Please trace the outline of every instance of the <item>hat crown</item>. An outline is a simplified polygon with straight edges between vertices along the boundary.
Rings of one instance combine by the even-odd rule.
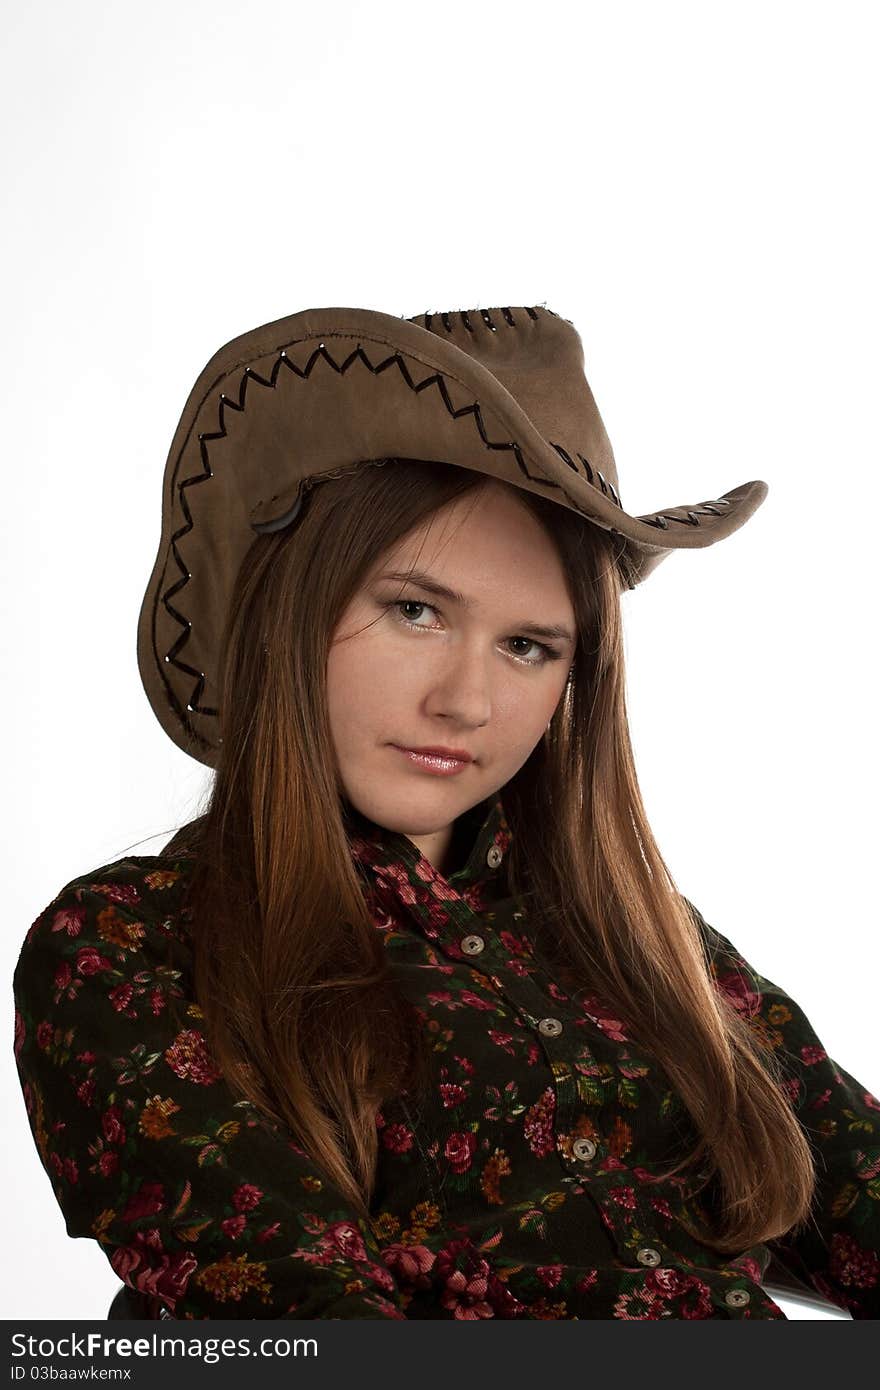
[[[419,314],[409,320],[465,352],[493,373],[569,466],[588,477],[600,473],[619,495],[619,481],[612,447],[586,375],[583,342],[573,322],[544,307],[510,306]]]

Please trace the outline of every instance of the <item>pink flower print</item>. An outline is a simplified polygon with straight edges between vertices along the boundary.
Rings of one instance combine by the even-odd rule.
[[[76,1098],[84,1105],[90,1105],[95,1097],[95,1079],[89,1076],[89,1080],[81,1081],[76,1089]]]
[[[579,997],[580,1004],[587,1017],[613,1041],[626,1042],[629,1038],[625,1030],[627,1026],[623,1021],[607,1016],[607,1007],[598,996],[583,992]]]
[[[357,1226],[350,1221],[339,1221],[328,1225],[323,1234],[324,1243],[332,1245],[343,1257],[354,1263],[366,1261],[367,1253],[362,1234]]]
[[[385,1265],[400,1284],[415,1289],[429,1289],[432,1283],[430,1272],[435,1262],[435,1254],[423,1245],[404,1245],[397,1243],[383,1248],[381,1252]]]
[[[439,1091],[442,1099],[444,1108],[451,1108],[463,1102],[467,1097],[467,1090],[459,1084],[455,1083],[442,1083],[439,1087]]]
[[[129,1017],[136,1017],[136,1011],[129,1011],[129,1006],[134,994],[134,986],[127,981],[111,989],[108,997],[114,1009],[118,1012],[126,1012]]]
[[[537,1102],[526,1111],[524,1117],[524,1134],[533,1154],[541,1158],[553,1152],[555,1148],[555,1141],[553,1131],[553,1121],[555,1113],[555,1093],[552,1087],[547,1087]]]
[[[52,921],[51,932],[66,931],[69,936],[75,937],[80,934],[87,910],[83,907],[65,908],[55,913]]]
[[[144,1293],[164,1298],[172,1305],[184,1293],[189,1279],[198,1267],[198,1261],[192,1253],[187,1252],[171,1255],[165,1255],[158,1230],[138,1231],[129,1246],[116,1248],[110,1256],[110,1262],[117,1275],[126,1283]]]
[[[446,1141],[444,1152],[451,1165],[453,1172],[460,1175],[470,1168],[477,1142],[475,1134],[469,1131],[461,1131],[450,1134]]]
[[[237,1188],[232,1197],[232,1204],[238,1214],[255,1209],[264,1195],[263,1190],[255,1185],[244,1183]]]
[[[394,1153],[405,1153],[412,1148],[414,1140],[412,1131],[406,1125],[399,1123],[392,1123],[384,1128],[382,1136],[383,1147]]]
[[[174,1072],[183,1079],[202,1085],[210,1085],[221,1079],[222,1074],[209,1054],[205,1040],[198,1030],[182,1030],[165,1052],[165,1060]]]
[[[122,1114],[119,1106],[114,1104],[108,1108],[102,1117],[102,1130],[107,1143],[116,1146],[122,1146],[126,1139],[126,1130],[121,1122]]]
[[[463,989],[459,995],[461,1002],[479,1010],[488,1011],[494,1011],[496,1007],[496,1002],[490,999],[486,999],[478,995],[469,989]]]
[[[415,889],[408,879],[404,866],[396,864],[385,866],[380,866],[375,870],[378,876],[393,889],[395,895],[400,901],[412,906],[416,901]]]
[[[502,929],[499,933],[499,939],[508,951],[515,955],[525,958],[532,955],[530,944],[526,937],[517,935],[509,929]]]
[[[55,971],[53,983],[57,990],[62,991],[70,984],[72,977],[72,971],[69,962],[65,961],[60,964]]]
[[[95,1079],[88,1077],[88,1080],[82,1081],[76,1089],[76,1098],[84,1105],[90,1105],[95,1097]]]
[[[801,1057],[806,1065],[814,1065],[826,1058],[828,1054],[821,1045],[804,1045],[801,1049]]]
[[[238,1238],[246,1227],[246,1218],[243,1214],[224,1219],[221,1223],[221,1228],[225,1235],[234,1240]]]
[[[439,1253],[434,1268],[434,1273],[439,1285],[441,1306],[452,1312],[457,1320],[475,1320],[494,1317],[494,1310],[487,1296],[489,1288],[490,1268],[487,1262],[470,1254],[470,1243],[464,1240],[452,1242]],[[465,1261],[468,1267],[465,1272],[456,1267],[458,1254],[466,1254]]]
[[[436,901],[425,904],[420,901],[419,905],[422,912],[427,911],[427,922],[424,929],[428,935],[435,939],[439,936],[440,929],[449,923],[449,913]],[[454,967],[449,966],[450,970]]]
[[[90,1107],[93,1103],[96,1087],[95,1082],[93,1078],[88,1078],[76,1087],[76,1094],[78,1099],[85,1106]]]
[[[689,1278],[676,1269],[664,1266],[652,1269],[647,1274],[645,1280],[645,1287],[653,1293],[667,1297],[680,1294],[686,1291]]]
[[[419,879],[428,885],[430,891],[434,897],[441,901],[457,901],[461,899],[461,895],[451,886],[443,876],[423,855],[416,864],[414,871]]]
[[[674,1215],[667,1200],[663,1198],[653,1197],[651,1203],[652,1208],[661,1215],[671,1220]]]
[[[744,1255],[732,1261],[730,1267],[741,1271],[756,1284],[760,1284],[763,1276],[760,1266],[754,1258],[748,1255]]]
[[[163,1183],[144,1181],[129,1200],[121,1218],[125,1221],[133,1221],[149,1215],[157,1214],[165,1210],[166,1202]]]
[[[508,848],[512,837],[512,832],[508,829],[500,826],[496,831],[494,836],[493,843],[495,847],[501,850],[503,855]]]
[[[746,1019],[753,1017],[758,1013],[762,1000],[761,994],[754,991],[746,976],[737,970],[732,970],[717,976],[716,980],[717,986],[730,1000],[736,1010]]]
[[[636,1208],[635,1189],[631,1186],[621,1186],[609,1189],[609,1197],[619,1206],[634,1211]]]
[[[465,887],[461,895],[473,912],[480,913],[484,911],[487,905],[485,897],[485,886],[482,882],[478,881]]]
[[[78,951],[76,959],[76,968],[78,973],[85,976],[90,976],[98,972],[112,969],[112,963],[94,947],[83,947]]]
[[[130,906],[141,902],[141,895],[135,884],[120,884],[104,881],[90,885],[91,891],[98,892],[105,896],[108,900]]]

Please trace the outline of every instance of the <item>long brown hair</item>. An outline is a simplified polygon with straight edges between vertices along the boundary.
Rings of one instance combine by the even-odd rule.
[[[368,1219],[378,1151],[376,1111],[384,1097],[417,1091],[428,1083],[427,1043],[414,1010],[396,991],[348,846],[326,708],[326,663],[331,639],[346,607],[380,555],[443,506],[486,485],[486,475],[450,465],[391,459],[343,471],[311,488],[295,526],[254,539],[237,579],[226,627],[220,709],[222,749],[205,809],[172,843],[193,853],[187,900],[195,951],[195,988],[209,1044],[232,1089],[270,1120],[282,1124],[362,1217]],[[713,982],[692,905],[678,893],[648,825],[637,781],[627,719],[620,595],[627,578],[617,539],[537,495],[516,490],[558,547],[580,635],[569,681],[546,734],[500,794],[513,836],[507,871],[543,958],[598,995],[659,1063],[689,1112],[698,1142],[668,1174],[693,1171],[720,1194],[714,1227],[692,1233],[724,1255],[782,1235],[808,1220],[815,1184],[812,1154],[783,1086],[780,1064]]]

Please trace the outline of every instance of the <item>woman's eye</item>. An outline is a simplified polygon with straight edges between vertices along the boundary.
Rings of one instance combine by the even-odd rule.
[[[540,654],[538,657],[526,657],[520,652],[509,653],[522,665],[542,666],[546,661],[560,659],[561,653],[539,641],[520,636],[516,636],[508,639],[512,643],[524,643],[528,647],[536,648]],[[428,631],[432,630],[402,611],[406,609],[414,609],[426,610],[438,614],[434,606],[418,600],[387,601],[383,606],[387,609],[395,609],[397,619],[415,630]]]
[[[402,609],[407,608],[429,609],[432,606],[413,600],[404,600],[397,604],[396,606]],[[412,619],[407,617],[407,621],[415,621]]]

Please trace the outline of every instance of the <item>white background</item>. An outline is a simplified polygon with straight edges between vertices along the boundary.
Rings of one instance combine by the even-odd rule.
[[[256,325],[310,306],[356,305],[399,314],[540,303],[573,320],[584,340],[587,372],[615,450],[624,505],[635,514],[706,500],[755,477],[769,482],[769,498],[740,532],[708,549],[677,552],[625,599],[631,723],[648,816],[678,887],[758,968],[802,1003],[830,1054],[872,1091],[880,1089],[878,1032],[876,637],[878,496],[877,7],[869,3],[515,3],[247,3],[211,0],[52,4],[6,9],[2,66],[3,173],[3,695],[7,907],[2,939],[8,1037],[0,1059],[6,1126],[2,1316],[102,1318],[119,1283],[96,1242],[69,1239],[31,1137],[13,1061],[11,975],[27,927],[67,880],[127,852],[153,854],[194,811],[209,772],[180,752],[159,726],[140,685],[135,653],[137,615],[158,546],[164,460],[190,385],[218,346]],[[784,1303],[793,1318],[817,1313]]]

